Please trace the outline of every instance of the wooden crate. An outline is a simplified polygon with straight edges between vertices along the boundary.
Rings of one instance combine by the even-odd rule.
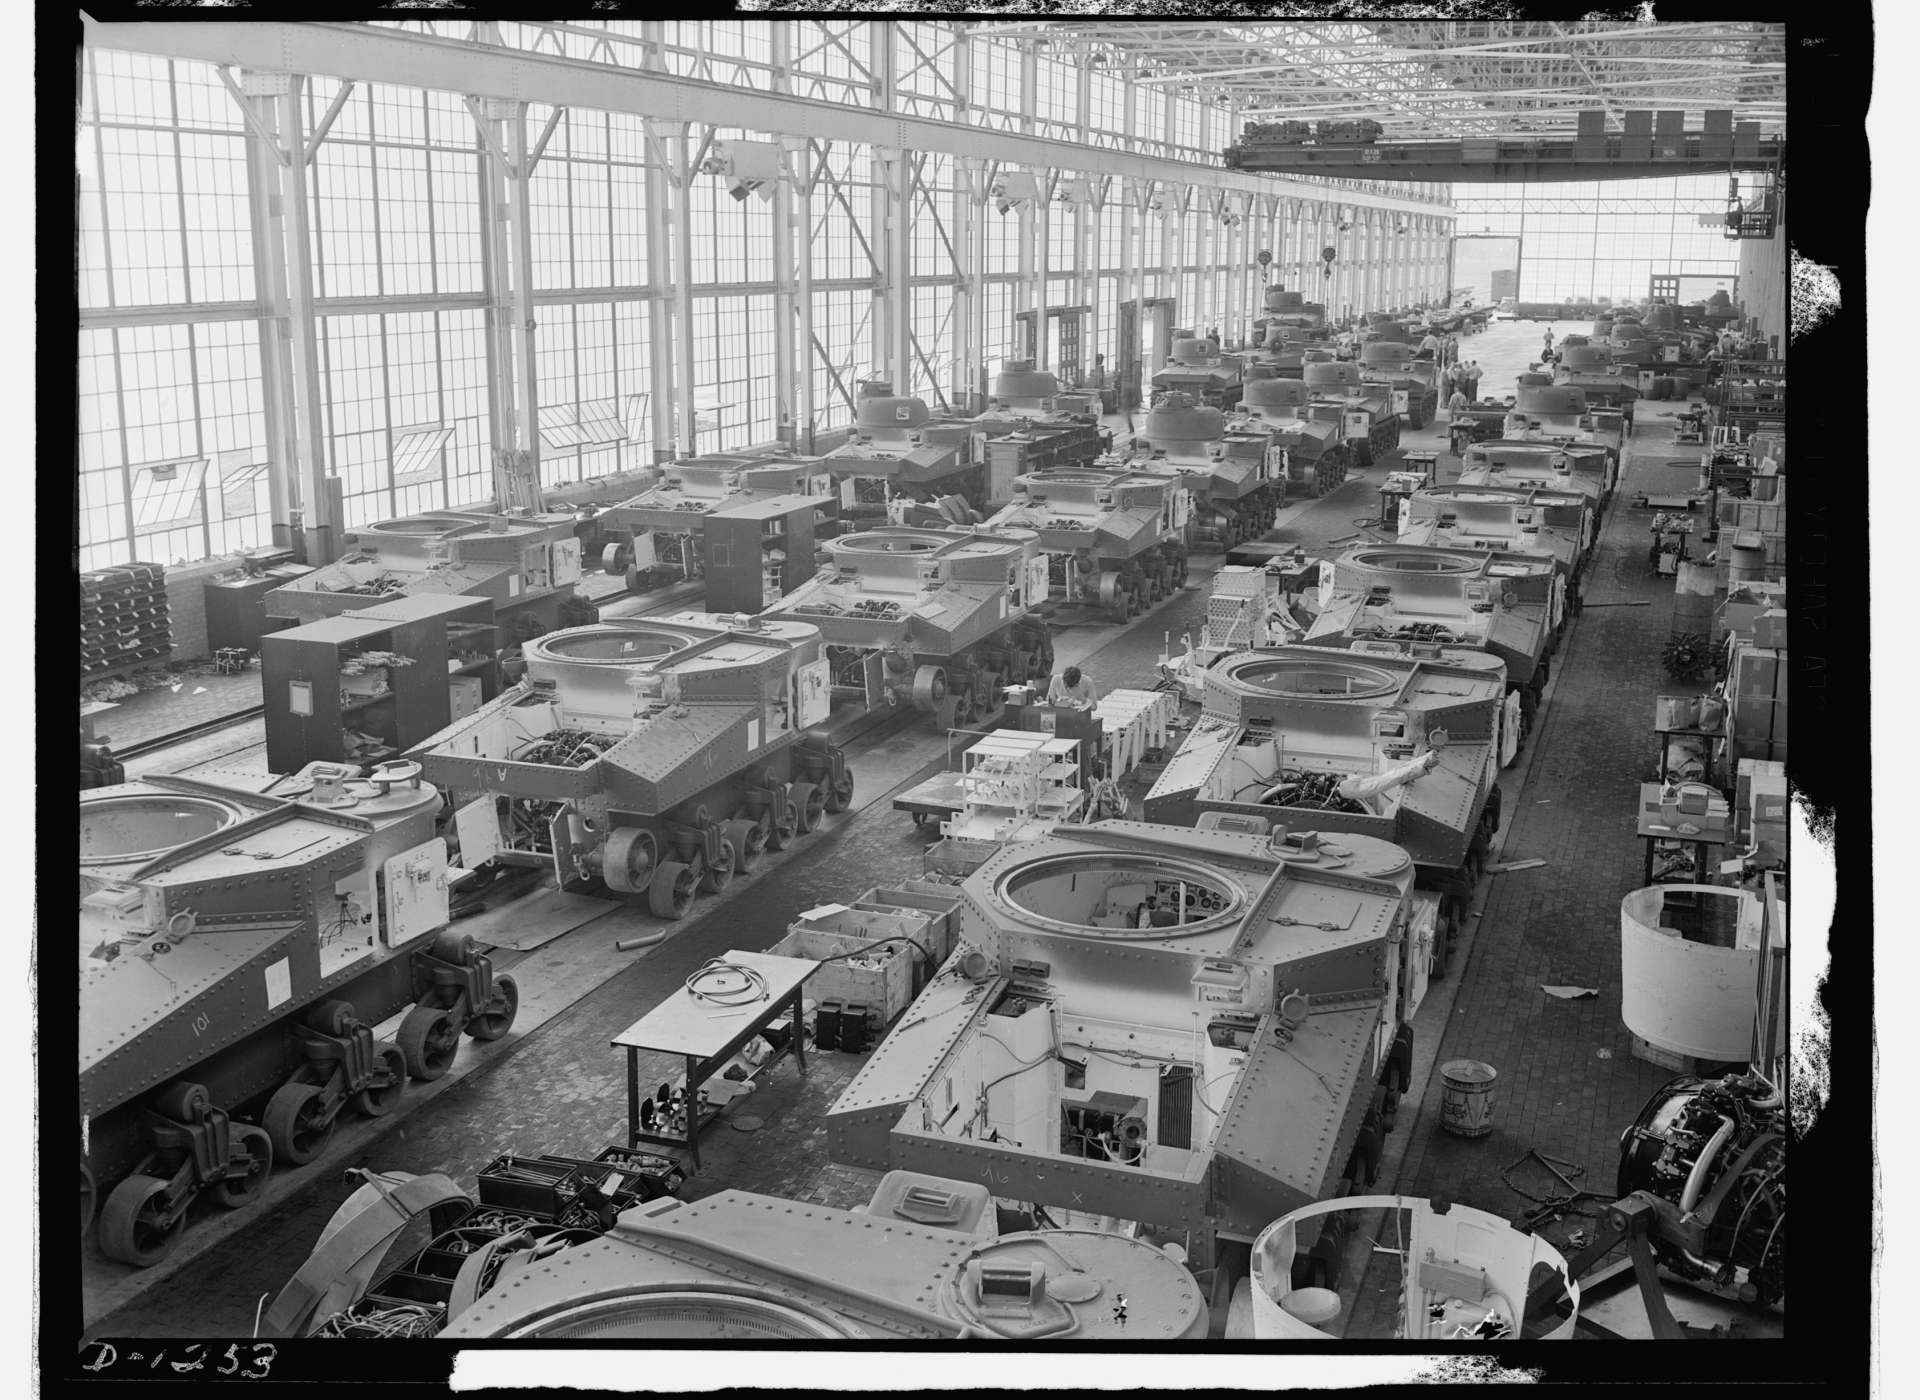
[[[878,1012],[882,1028],[890,1024],[912,1000],[914,993],[913,964],[919,956],[911,944],[901,939],[890,956],[884,946],[862,954],[857,962],[845,960],[823,963],[807,979],[808,996],[823,1004],[828,1001],[863,1003]],[[796,923],[784,938],[767,951],[774,955],[817,960],[851,952],[877,940],[859,933],[840,933]],[[882,932],[879,940],[891,936]]]

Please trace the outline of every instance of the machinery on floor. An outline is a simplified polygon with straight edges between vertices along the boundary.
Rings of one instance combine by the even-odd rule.
[[[1471,893],[1486,863],[1500,817],[1499,744],[1505,685],[1499,666],[1423,656],[1336,653],[1310,646],[1285,645],[1230,655],[1205,673],[1202,715],[1145,798],[1147,820],[1185,826],[1212,812],[1236,829],[1313,828],[1327,841],[1349,831],[1396,843],[1414,860],[1425,902],[1418,921],[1435,976],[1444,975],[1453,945],[1464,931]],[[1429,969],[1422,966],[1415,984],[1415,1005]]]
[[[448,924],[447,851],[435,828],[443,800],[415,763],[397,761],[360,780],[350,768],[318,764],[262,793],[190,778],[152,777],[83,794],[80,807],[80,1124],[83,1229],[101,1191],[98,1243],[108,1258],[143,1267],[171,1252],[197,1199],[235,1210],[258,1199],[272,1165],[312,1161],[347,1107],[374,1117],[390,1111],[407,1078],[437,1079],[450,1067],[462,1035],[497,1040],[514,1022],[518,990]],[[412,1004],[393,1042],[376,1042],[371,1027]]]
[[[1235,418],[1229,420],[1232,428],[1248,427],[1268,431],[1270,443],[1282,452],[1281,467],[1284,473],[1283,495],[1320,496],[1343,483],[1355,458],[1344,437],[1343,404],[1317,400],[1303,380],[1276,377],[1253,370]]]
[[[1530,732],[1549,674],[1549,660],[1564,621],[1565,585],[1558,564],[1547,554],[1393,545],[1357,545],[1323,566],[1319,612],[1303,641],[1316,646],[1372,650],[1376,643],[1482,649],[1502,661],[1512,702],[1501,735],[1513,734],[1516,750]]]
[[[560,889],[646,896],[651,913],[670,920],[685,916],[700,890],[715,892],[757,866],[765,849],[779,850],[852,802],[853,778],[839,749],[810,728],[826,720],[831,704],[829,666],[819,629],[796,620],[686,613],[562,630],[528,646],[526,679],[470,717],[447,727],[415,750],[430,776],[453,794],[461,864],[474,870],[489,860],[551,868]]]
[[[1377,339],[1359,346],[1359,362],[1362,383],[1384,385],[1391,391],[1391,408],[1411,430],[1420,430],[1435,419],[1441,399],[1438,389],[1438,368],[1436,360],[1415,358],[1413,345],[1399,340]]]
[[[1401,502],[1397,542],[1410,545],[1482,549],[1516,553],[1539,552],[1551,554],[1562,568],[1569,608],[1578,613],[1584,569],[1597,538],[1590,498],[1579,491],[1452,485],[1423,487]]]
[[[999,708],[1002,686],[1042,680],[1052,673],[1053,648],[1048,624],[1033,613],[1048,595],[1048,562],[1033,531],[886,526],[837,537],[825,545],[830,566],[764,614],[815,627],[823,638],[834,697],[857,698],[869,708],[906,702],[940,717],[941,728],[974,725]]]
[[[1260,536],[1272,526],[1284,493],[1286,453],[1283,432],[1258,419],[1228,418],[1217,408],[1201,406],[1183,392],[1163,394],[1149,411],[1142,429],[1124,452],[1102,459],[1102,464],[1157,475],[1172,474],[1194,501],[1189,542],[1192,549],[1225,552],[1244,540]]]
[[[1315,403],[1339,404],[1342,437],[1351,452],[1354,465],[1363,468],[1382,460],[1400,444],[1402,419],[1393,409],[1393,390],[1384,384],[1364,383],[1358,365],[1347,361],[1306,363],[1302,377]]]
[[[592,620],[592,606],[576,598],[572,587],[582,576],[583,544],[576,531],[577,516],[564,510],[525,515],[456,511],[439,511],[378,522],[346,533],[341,558],[274,587],[264,597],[265,613],[302,625],[410,597],[471,596],[491,599],[503,649],[567,624]]]
[[[1680,1278],[1722,1290],[1741,1301],[1769,1307],[1784,1300],[1787,1123],[1783,1092],[1756,1074],[1711,1079],[1681,1075],[1657,1090],[1622,1136],[1616,1212],[1642,1202],[1648,1217],[1636,1227],[1630,1219],[1610,1223],[1613,1239],[1603,1236],[1574,1260],[1576,1271],[1598,1263],[1624,1235],[1643,1235],[1660,1267]]]
[[[838,511],[824,459],[786,455],[710,454],[664,465],[658,483],[600,512],[592,519],[598,530],[599,566],[637,592],[665,580],[711,578],[715,571],[747,571],[749,585],[759,580],[769,563],[777,566],[789,585],[812,574],[812,537],[827,532]],[[743,548],[748,539],[766,536],[768,521],[780,522],[794,537],[769,548],[780,557],[771,560],[765,550]],[[724,535],[726,548],[716,552],[711,538]]]
[[[1295,614],[1280,573],[1272,567],[1227,564],[1216,570],[1201,631],[1197,639],[1191,633],[1183,638],[1184,648],[1178,658],[1167,652],[1160,660],[1161,675],[1177,684],[1187,699],[1201,701],[1205,674],[1220,658],[1234,652],[1281,645],[1303,637],[1308,623]]]
[[[1238,402],[1242,392],[1243,376],[1240,359],[1236,356],[1223,354],[1218,343],[1211,339],[1176,336],[1172,342],[1170,359],[1151,378],[1155,404],[1166,394],[1184,394],[1191,403],[1224,410]]]
[[[827,1117],[829,1153],[846,1164],[991,1180],[996,1197],[1043,1208],[1061,1226],[1128,1223],[1182,1244],[1197,1269],[1213,1267],[1220,1238],[1248,1240],[1277,1215],[1374,1180],[1382,1138],[1411,1070],[1412,1035],[1403,1012],[1410,994],[1414,866],[1403,850],[1373,836],[1292,832],[1261,836],[1112,820],[1002,847],[958,885],[963,901],[955,951],[833,1106]]]
[[[927,506],[941,518],[964,527],[988,510],[989,496],[980,440],[985,434],[972,420],[933,416],[922,399],[895,394],[888,380],[864,380],[858,387],[855,423],[848,441],[822,458],[840,503],[841,516],[857,525],[898,522],[900,509],[909,502]]]
[[[1101,609],[1113,620],[1124,623],[1184,583],[1188,569],[1187,537],[1192,510],[1192,496],[1174,477],[1144,472],[1071,471],[1059,470],[1028,474],[1016,480],[1014,499],[987,522],[991,530],[1011,528],[1035,532],[1048,562],[1049,598]]]

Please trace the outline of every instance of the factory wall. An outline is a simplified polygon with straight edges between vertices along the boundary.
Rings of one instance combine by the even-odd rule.
[[[681,136],[627,114],[527,104],[529,261],[536,312],[531,366],[489,324],[488,154],[460,92],[304,76],[293,111],[311,158],[302,184],[309,239],[311,383],[278,362],[290,294],[269,296],[280,233],[264,223],[281,190],[277,164],[213,65],[92,46],[82,53],[78,134],[79,552],[83,569],[146,558],[169,566],[275,542],[296,477],[287,444],[305,439],[324,474],[340,481],[342,527],[484,498],[517,378],[535,380],[540,473],[553,484],[784,438],[819,448],[850,424],[861,380],[906,369],[897,390],[966,410],[1005,357],[1025,353],[1032,307],[1087,306],[1079,370],[1115,369],[1119,303],[1138,296],[1175,298],[1175,324],[1242,334],[1258,294],[1257,252],[1271,254],[1270,278],[1355,310],[1441,292],[1445,243],[1420,231],[1373,223],[1370,196],[1429,201],[1435,230],[1448,213],[1444,190],[1383,182],[1327,181],[1328,210],[1162,182],[1150,195],[1098,173],[1103,146],[1209,167],[1237,130],[1236,115],[1053,50],[924,21],[622,21],[567,27],[462,21],[380,21],[375,26],[672,74],[1072,142],[1089,150],[1083,172],[1040,172],[1047,191],[1000,214],[985,190],[992,163],[909,151],[902,239],[883,146],[813,139],[788,142],[790,181],[743,191],[702,157],[728,143],[781,135],[698,123]],[[1035,352],[1050,364],[1064,352],[1051,316]],[[1338,242],[1338,276],[1321,286],[1317,249]],[[785,379],[775,342],[791,323],[792,367]]]

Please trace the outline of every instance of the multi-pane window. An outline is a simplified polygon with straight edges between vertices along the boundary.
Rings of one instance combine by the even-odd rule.
[[[1653,276],[1680,271],[1731,276],[1738,273],[1738,250],[1715,229],[1700,227],[1698,214],[1724,208],[1724,177],[1706,175],[1616,182],[1525,185],[1458,185],[1454,189],[1459,235],[1497,234],[1521,238],[1518,299],[1540,301],[1608,297],[1617,302],[1646,296]]]

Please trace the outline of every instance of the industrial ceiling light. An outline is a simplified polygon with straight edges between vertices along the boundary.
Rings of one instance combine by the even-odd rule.
[[[1041,197],[1038,181],[1032,171],[1010,170],[1002,173],[993,183],[990,192],[995,201],[997,212],[1003,215],[1026,201],[1038,201]]]

